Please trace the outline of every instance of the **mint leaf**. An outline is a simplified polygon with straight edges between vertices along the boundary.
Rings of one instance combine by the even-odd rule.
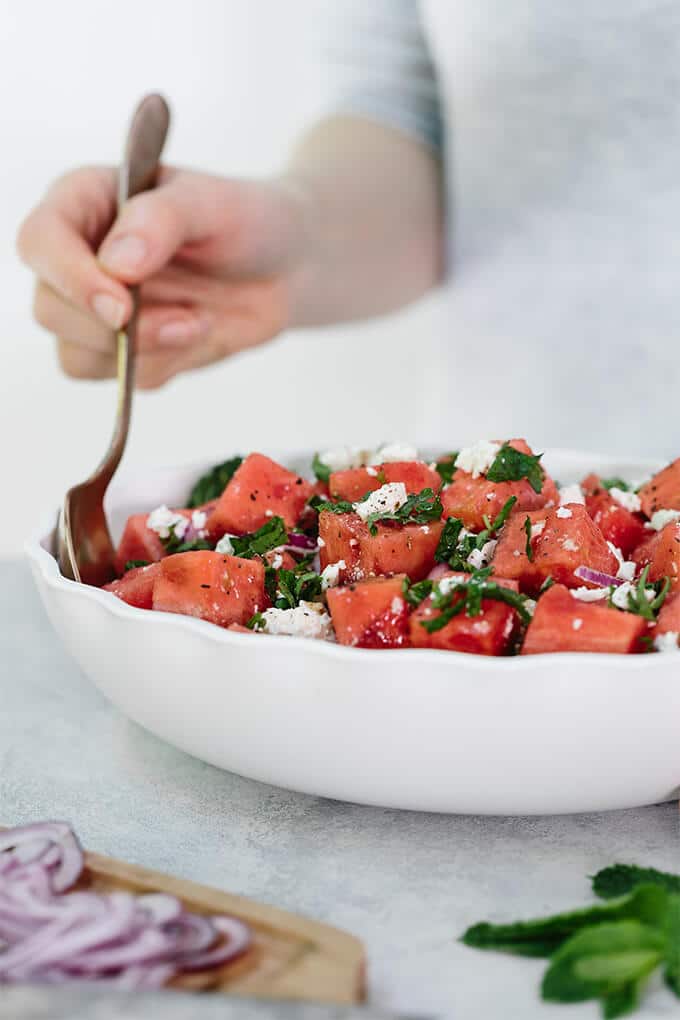
[[[542,982],[541,993],[544,1000],[564,1003],[585,1001],[589,999],[618,997],[632,983],[640,983],[657,968],[663,959],[666,948],[666,940],[663,933],[636,920],[622,920],[617,922],[597,924],[576,933],[556,952]]]
[[[441,630],[456,616],[465,611],[468,618],[479,615],[483,599],[490,599],[504,602],[513,607],[526,625],[530,622],[531,615],[526,608],[526,597],[510,589],[505,588],[490,578],[492,567],[474,571],[469,579],[459,581],[444,593],[435,585],[432,596],[432,608],[440,611],[439,615],[420,621],[422,627],[430,634]]]
[[[414,584],[411,583],[407,576],[402,583],[402,590],[407,603],[414,607],[418,607],[424,599],[430,595],[433,589],[434,582],[428,578]]]
[[[255,532],[242,536],[231,536],[231,542],[234,556],[248,559],[263,555],[269,551],[287,544],[288,540],[288,533],[283,519],[278,516],[274,516]]]
[[[435,561],[441,563],[448,563],[453,559],[457,559],[458,553],[458,546],[460,534],[463,529],[463,524],[460,519],[453,517],[449,517],[445,523],[435,553]]]
[[[318,495],[313,497],[309,501],[309,506],[316,510],[318,513],[327,512],[338,514],[351,513],[355,511],[352,503],[347,501],[339,501],[331,502]]]
[[[635,1011],[639,1005],[642,991],[648,975],[644,975],[642,979],[634,980],[624,984],[615,991],[603,997],[602,1002],[602,1009],[604,1020],[615,1020],[620,1017],[629,1015]]]
[[[540,463],[541,455],[529,455],[517,450],[508,443],[504,443],[486,474],[487,479],[494,482],[517,481],[526,478],[536,493],[541,493],[545,475]]]
[[[262,613],[258,612],[251,617],[246,624],[246,628],[253,630],[257,630],[262,628],[264,624],[264,617]]]
[[[275,608],[286,609],[296,608],[301,601],[320,601],[322,590],[321,576],[313,572],[298,573],[285,569],[278,570],[277,583],[278,591],[274,603]]]
[[[513,496],[508,499],[495,519],[491,521],[485,516],[485,528],[477,534],[467,533],[460,537],[464,530],[462,521],[453,517],[448,518],[444,526],[435,554],[435,562],[446,562],[453,570],[470,572],[469,557],[473,551],[477,549],[481,550],[486,543],[497,534],[506,522],[512,511],[517,501],[517,497]]]
[[[392,521],[404,525],[409,523],[424,524],[441,519],[443,509],[440,497],[430,488],[425,488],[420,492],[412,495],[394,512],[378,512],[371,514],[367,517],[367,524],[372,535],[377,534],[377,523]]]
[[[667,921],[668,946],[666,956],[664,977],[667,984],[677,997],[680,998],[680,893],[669,894]]]
[[[599,871],[592,879],[592,888],[595,895],[606,900],[620,897],[633,891],[637,886],[652,884],[657,885],[672,893],[680,893],[680,875],[661,871],[651,868],[642,868],[634,865],[615,864]]]
[[[171,531],[169,537],[162,540],[166,553],[173,554],[203,550],[214,550],[214,543],[202,538],[195,538],[188,541],[184,541],[180,539]]]
[[[318,453],[315,452],[312,463],[312,469],[316,478],[323,483],[328,484],[331,472],[330,468],[320,459]]]
[[[143,560],[129,560],[125,562],[124,571],[125,573],[133,569],[144,567],[149,565],[149,561]]]
[[[614,488],[617,488],[626,492],[632,490],[629,484],[619,477],[610,477],[601,479],[602,486],[607,490]]]
[[[244,459],[240,456],[236,456],[215,466],[199,478],[191,490],[187,506],[193,509],[220,496]]]
[[[650,563],[643,570],[634,590],[628,592],[627,605],[627,611],[638,615],[651,622],[655,620],[658,612],[666,599],[670,586],[670,580],[667,576],[662,581],[649,582],[648,577],[650,569]],[[650,601],[647,597],[647,592],[650,588],[654,589],[655,597]],[[613,589],[608,600],[611,607],[618,608],[612,600],[614,592]]]
[[[529,956],[547,956],[552,954],[560,945],[577,932],[595,925],[627,919],[634,919],[654,926],[663,922],[667,908],[667,892],[654,886],[643,886],[624,896],[605,904],[597,904],[574,911],[561,913],[545,918],[518,922],[506,925],[478,924],[467,930],[461,940],[468,946]]]
[[[541,586],[539,590],[539,594],[543,594],[547,591],[556,583],[550,574],[545,580]]]
[[[455,451],[440,458],[435,464],[435,468],[442,480],[442,484],[449,484],[453,481],[453,476],[456,470],[456,462],[459,451]]]

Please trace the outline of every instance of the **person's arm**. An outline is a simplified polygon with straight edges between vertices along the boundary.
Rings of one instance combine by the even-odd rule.
[[[307,249],[303,267],[293,282],[292,326],[318,325],[371,316],[393,310],[417,298],[437,283],[442,273],[442,211],[439,158],[435,152],[416,138],[369,120],[349,115],[330,119],[317,125],[299,144],[291,164],[289,180],[299,186],[307,211]]]
[[[436,283],[441,273],[441,212],[435,83],[420,34],[416,5],[409,0],[371,0],[371,16],[379,16],[380,26],[365,24],[365,5],[350,9],[349,0],[340,10],[361,15],[360,23],[347,22],[349,49],[361,55],[349,65],[349,88],[342,88],[325,118],[299,144],[284,176],[268,182],[236,181],[166,167],[156,190],[132,198],[115,218],[115,173],[109,168],[84,168],[59,179],[22,225],[18,238],[19,254],[36,275],[35,319],[56,337],[59,358],[65,373],[78,378],[107,378],[115,375],[113,332],[127,322],[132,306],[127,286],[140,285],[136,380],[142,388],[155,388],[181,372],[201,367],[274,337],[287,328],[329,323],[387,312],[414,299]],[[384,54],[373,52],[375,40],[389,39]],[[375,81],[372,76],[376,62],[382,65]]]

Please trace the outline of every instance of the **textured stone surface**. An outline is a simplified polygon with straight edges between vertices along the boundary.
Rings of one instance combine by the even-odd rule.
[[[426,815],[375,809],[297,795],[226,774],[172,749],[122,717],[106,703],[58,646],[23,564],[0,564],[0,822],[9,825],[47,817],[70,819],[89,848],[265,901],[350,930],[364,940],[369,958],[370,1002],[377,1009],[461,1018],[596,1018],[596,1007],[547,1007],[536,1000],[542,963],[474,952],[454,941],[466,926],[481,919],[510,920],[574,906],[589,899],[587,875],[617,859],[680,870],[680,822],[676,804],[642,810],[556,818],[496,818]],[[661,988],[654,989],[641,1016],[678,1016],[678,1004]],[[194,1000],[191,1017],[215,1016],[207,1000]],[[157,1015],[180,1016],[168,1008]],[[406,758],[418,748],[404,748]]]

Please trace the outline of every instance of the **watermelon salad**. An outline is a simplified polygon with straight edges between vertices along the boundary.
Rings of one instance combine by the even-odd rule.
[[[680,458],[646,481],[588,475],[579,483],[559,486],[524,439],[482,441],[428,463],[410,446],[392,443],[371,451],[347,447],[315,454],[307,478],[258,452],[225,461],[197,480],[183,508],[160,507],[128,518],[117,552],[117,577],[105,589],[137,609],[189,615],[227,629],[255,635],[294,635],[366,649],[425,648],[495,656],[563,652],[602,652],[632,654],[678,651],[680,630]]]

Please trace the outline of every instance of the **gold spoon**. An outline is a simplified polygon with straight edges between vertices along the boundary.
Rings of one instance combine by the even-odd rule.
[[[134,382],[136,321],[138,309],[138,295],[133,288],[133,312],[126,328],[117,333],[117,375],[118,385],[116,419],[113,435],[106,455],[94,473],[84,482],[70,489],[66,494],[59,516],[55,537],[55,551],[61,572],[68,579],[101,586],[115,577],[114,559],[115,551],[106,520],[103,503],[105,493],[123,455],[128,435]],[[118,211],[130,197],[155,187],[160,157],[168,131],[170,116],[168,105],[160,95],[152,94],[142,99],[133,116],[127,138],[125,152],[118,179]]]

